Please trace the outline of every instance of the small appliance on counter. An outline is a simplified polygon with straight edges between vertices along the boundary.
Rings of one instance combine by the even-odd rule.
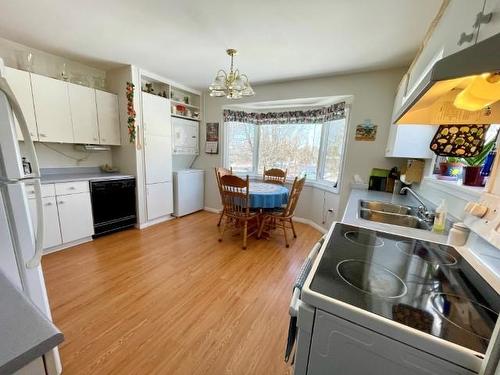
[[[394,167],[390,170],[375,168],[373,168],[370,175],[368,188],[369,190],[378,191],[388,192],[392,193],[394,189],[396,181],[399,179],[399,173],[397,167]]]

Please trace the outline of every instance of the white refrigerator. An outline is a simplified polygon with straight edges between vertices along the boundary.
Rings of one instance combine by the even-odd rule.
[[[51,314],[40,262],[42,253],[43,235],[43,210],[41,194],[40,173],[36,152],[25,120],[20,107],[4,76],[4,64],[0,58],[0,269],[14,285],[24,292],[41,311],[51,320]],[[45,372],[49,375],[55,375],[63,372],[57,347],[43,357]],[[25,175],[16,134],[14,115],[24,138],[25,148],[25,155],[32,165],[32,173]],[[36,233],[30,215],[26,190],[26,185],[33,185],[35,193],[37,218]]]

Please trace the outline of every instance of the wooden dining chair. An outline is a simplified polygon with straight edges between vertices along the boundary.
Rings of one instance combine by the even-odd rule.
[[[288,202],[285,208],[281,210],[269,212],[262,215],[258,236],[260,238],[266,226],[270,230],[274,229],[278,227],[282,228],[285,240],[286,246],[288,249],[289,245],[287,234],[287,229],[291,229],[294,238],[297,238],[297,234],[294,227],[293,220],[294,212],[302,190],[306,180],[306,176],[302,177],[299,181],[298,177],[295,178],[289,196]]]
[[[220,179],[221,176],[230,175],[234,174],[231,166],[229,169],[221,167],[216,167],[215,169],[215,173],[218,186],[219,192],[221,199],[221,203],[223,199],[222,197],[222,193]],[[217,226],[220,226],[222,220],[224,216],[224,207],[221,212]]]
[[[286,181],[287,171],[287,169],[283,170],[277,168],[273,168],[266,170],[264,166],[263,179],[263,181],[267,183],[272,183],[282,185],[284,185]]]
[[[246,249],[247,245],[247,238],[252,235],[258,232],[259,228],[259,213],[250,210],[249,187],[249,175],[245,179],[232,175],[220,176],[220,181],[224,215],[229,219],[224,221],[220,235],[219,242],[223,240],[224,233],[229,226],[233,226],[234,229],[243,230],[243,249]],[[252,233],[248,233],[250,219],[257,221],[255,229]]]

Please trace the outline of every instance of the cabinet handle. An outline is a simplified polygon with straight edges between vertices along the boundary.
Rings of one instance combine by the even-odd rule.
[[[479,12],[476,16],[476,20],[474,24],[473,23],[473,28],[477,29],[479,28],[481,24],[486,24],[490,22],[492,18],[493,14],[492,12],[485,14],[483,12]]]
[[[52,204],[52,202],[49,202],[45,203],[45,206],[51,206]]]
[[[42,133],[39,133],[39,136],[42,137],[46,137],[46,134]]]
[[[103,140],[101,141],[106,142],[106,139],[104,138],[101,139]]]
[[[467,42],[468,43],[472,42],[472,41],[474,37],[474,32],[469,34],[467,34],[464,32],[461,33],[459,40],[457,44],[460,46],[465,43]]]
[[[58,204],[64,204],[64,201],[59,201]]]
[[[68,187],[69,190],[73,190],[77,189],[73,186]]]
[[[95,141],[99,141],[97,140],[99,139],[94,137],[93,140]]]

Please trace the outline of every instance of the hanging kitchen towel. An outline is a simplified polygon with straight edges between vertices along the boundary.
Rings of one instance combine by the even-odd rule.
[[[472,157],[478,155],[482,150],[485,140],[485,136],[489,126],[488,124],[478,124],[476,125],[440,125],[430,145],[430,148],[437,156],[463,157]]]

